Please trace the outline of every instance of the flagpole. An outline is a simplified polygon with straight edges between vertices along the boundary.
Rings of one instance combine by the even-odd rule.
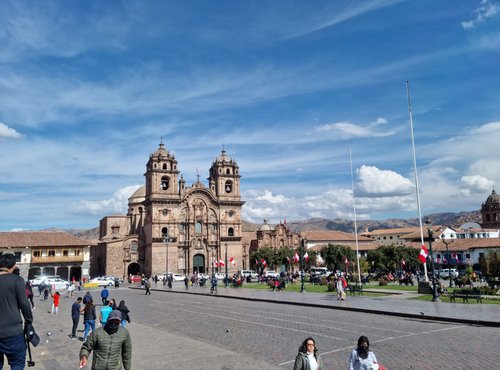
[[[349,148],[350,167],[351,177],[351,181],[353,200],[354,223],[355,235],[356,254],[357,260],[358,279],[358,283],[361,285],[360,265],[359,258],[359,247],[358,240],[357,219],[356,207],[355,198],[354,183],[353,178],[353,174],[352,157],[351,148]]]
[[[418,175],[417,171],[416,152],[415,147],[413,126],[412,113],[410,92],[409,81],[406,81],[406,85],[408,104],[411,137],[413,160],[414,176],[415,182],[416,194],[418,213],[418,217],[420,229],[421,246],[424,246],[424,237],[423,230],[421,209],[419,189]],[[426,263],[424,263],[424,271],[425,281],[429,282],[427,271]]]

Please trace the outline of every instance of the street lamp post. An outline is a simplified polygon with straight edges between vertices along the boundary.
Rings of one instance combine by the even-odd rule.
[[[170,238],[168,236],[164,235],[163,238],[164,244],[165,242],[166,250],[166,258],[165,273],[168,274],[168,243],[170,242]]]
[[[225,287],[227,287],[228,283],[228,269],[227,252],[227,248],[228,246],[226,242],[225,245]]]
[[[428,218],[425,222],[428,227],[429,247],[429,255],[431,259],[432,279],[432,302],[439,302],[440,300],[437,293],[436,277],[435,270],[433,255],[432,248],[433,235],[433,231],[431,227],[431,222]]]
[[[446,251],[448,266],[448,270],[449,286],[451,289],[452,285],[451,266],[451,259],[449,253],[448,245],[453,242],[453,240],[449,240],[443,239],[442,240],[446,247]]]
[[[300,270],[301,278],[301,287],[300,291],[301,293],[304,292],[304,259],[305,239],[302,239],[300,245],[300,266],[301,272]]]

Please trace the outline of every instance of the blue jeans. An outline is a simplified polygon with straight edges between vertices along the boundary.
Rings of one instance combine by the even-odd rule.
[[[4,355],[7,357],[9,365],[11,366],[11,370],[22,370],[25,368],[26,354],[26,348],[27,350],[24,334],[20,334],[15,336],[0,338],[0,370],[3,369],[4,361]]]
[[[124,329],[126,326],[127,321],[126,320],[122,320],[121,323],[121,325]]]
[[[86,341],[89,331],[90,327],[92,330],[92,332],[95,331],[95,320],[85,320],[84,341],[85,339]]]

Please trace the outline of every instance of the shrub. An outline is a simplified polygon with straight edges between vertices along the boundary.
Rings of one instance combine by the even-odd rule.
[[[329,281],[331,282],[328,282],[327,286],[328,290],[328,292],[332,292],[336,290],[335,283],[333,281]]]
[[[387,281],[389,280],[381,279],[379,281],[379,286],[387,286],[389,282]]]

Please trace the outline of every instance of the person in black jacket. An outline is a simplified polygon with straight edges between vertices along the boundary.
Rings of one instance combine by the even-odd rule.
[[[127,322],[130,323],[130,319],[129,312],[130,312],[126,305],[124,300],[121,300],[118,307],[117,308],[121,313],[122,311],[122,317],[121,324],[123,328],[125,328]]]
[[[0,258],[0,329],[0,368],[3,368],[4,360],[4,356],[7,357],[11,369],[24,369],[26,358],[26,345],[21,312],[24,319],[25,325],[33,323],[33,318],[31,308],[26,293],[26,289],[25,282],[23,278],[13,273],[16,262],[16,257],[12,254],[3,254]]]

